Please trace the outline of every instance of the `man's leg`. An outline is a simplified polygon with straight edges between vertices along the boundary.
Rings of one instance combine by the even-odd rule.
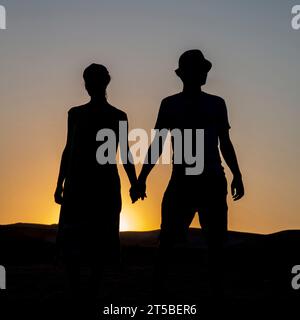
[[[166,282],[170,260],[173,258],[174,247],[176,244],[183,243],[187,240],[188,230],[190,224],[191,216],[194,216],[195,212],[185,200],[186,197],[184,193],[179,191],[179,186],[175,185],[169,184],[163,198],[161,210],[162,219],[161,223],[160,240],[157,259],[155,264],[154,279],[153,283],[154,285],[154,290],[161,294]]]
[[[209,194],[207,193],[203,199],[203,204],[199,212],[200,223],[206,236],[208,247],[208,253],[209,273],[210,285],[213,295],[222,296],[224,287],[224,270],[225,266],[224,261],[224,246],[226,241],[228,228],[227,225],[227,213],[228,209],[226,200],[227,190],[227,181],[222,178],[208,184],[212,187],[207,186],[206,190],[210,190]]]

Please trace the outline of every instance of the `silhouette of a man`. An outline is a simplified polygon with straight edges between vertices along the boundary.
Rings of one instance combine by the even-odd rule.
[[[220,271],[220,264],[222,260],[222,249],[227,231],[227,183],[223,167],[221,163],[220,150],[226,163],[234,176],[230,187],[234,201],[243,198],[244,190],[242,179],[233,145],[230,139],[229,132],[230,127],[228,119],[226,106],[224,100],[220,97],[203,92],[200,88],[206,83],[207,75],[212,66],[211,62],[204,58],[201,50],[190,50],[183,53],[179,60],[179,67],[175,72],[183,83],[183,91],[162,100],[155,128],[172,130],[177,129],[183,130],[188,129],[204,129],[204,172],[199,175],[186,175],[187,163],[173,164],[172,175],[162,201],[160,242],[160,257],[156,276],[159,283],[163,281],[165,268],[170,250],[175,244],[185,239],[190,225],[197,211],[201,226],[207,238],[209,250],[209,255],[212,289],[217,291],[218,282],[217,275]],[[154,166],[157,159],[151,163],[146,160],[138,178],[141,194],[145,194],[147,177]],[[162,151],[166,135],[162,139],[159,157]],[[173,153],[173,160],[175,155],[174,141],[172,139]],[[146,159],[150,160],[151,150],[151,145]],[[193,138],[192,145],[194,150],[196,142]],[[160,139],[158,135],[154,139]]]

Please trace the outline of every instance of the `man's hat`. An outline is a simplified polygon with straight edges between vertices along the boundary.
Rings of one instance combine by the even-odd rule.
[[[206,59],[201,51],[197,49],[192,49],[194,50],[190,50],[186,51],[180,56],[178,65],[179,67],[174,71],[179,72],[183,72],[191,70],[192,71],[196,69],[202,72],[208,73],[212,67],[212,63],[210,61]]]

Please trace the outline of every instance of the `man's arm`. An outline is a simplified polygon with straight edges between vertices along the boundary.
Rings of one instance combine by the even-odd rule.
[[[221,152],[226,163],[230,169],[233,175],[233,180],[231,186],[231,191],[234,201],[238,200],[242,198],[244,194],[244,188],[243,184],[242,177],[239,167],[235,151],[229,135],[229,130],[223,130],[221,134],[219,134],[220,148]]]
[[[148,176],[157,162],[162,153],[164,144],[167,136],[167,132],[166,134],[162,134],[157,130],[154,137],[153,141],[150,146],[147,153],[142,169],[139,176],[138,180],[140,191],[142,195],[142,197],[141,195],[142,201],[146,195],[146,181]],[[153,152],[153,148],[157,148],[159,145],[158,149]]]
[[[166,98],[161,103],[156,123],[155,127],[156,131],[154,138],[148,150],[142,169],[138,178],[139,186],[141,193],[145,195],[146,189],[146,181],[148,176],[153,168],[157,162],[162,153],[164,144],[166,140],[169,127],[168,122],[168,115],[166,112]],[[140,198],[144,199],[144,195]],[[162,130],[166,128],[167,130]]]

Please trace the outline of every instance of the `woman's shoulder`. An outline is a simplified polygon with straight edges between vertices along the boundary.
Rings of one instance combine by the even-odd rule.
[[[121,120],[127,120],[127,114],[122,110],[116,107],[111,105],[110,103],[109,105],[110,111],[117,117]]]
[[[70,121],[77,121],[82,118],[84,118],[84,116],[86,112],[87,108],[86,109],[86,104],[84,105],[74,106],[69,109],[68,112],[68,117]]]
[[[107,104],[107,106],[106,113],[107,111],[115,118],[119,118],[117,119],[126,121],[127,119],[127,114],[123,111],[120,109],[116,107],[111,105],[112,104]],[[72,117],[75,117],[82,116],[84,112],[90,113],[89,112],[89,108],[87,108],[88,104],[83,104],[85,105],[75,106],[70,108],[68,112],[68,115]]]
[[[68,111],[68,114],[71,115],[80,113],[86,109],[84,108],[86,105],[85,103],[84,105],[76,106],[71,107]]]

